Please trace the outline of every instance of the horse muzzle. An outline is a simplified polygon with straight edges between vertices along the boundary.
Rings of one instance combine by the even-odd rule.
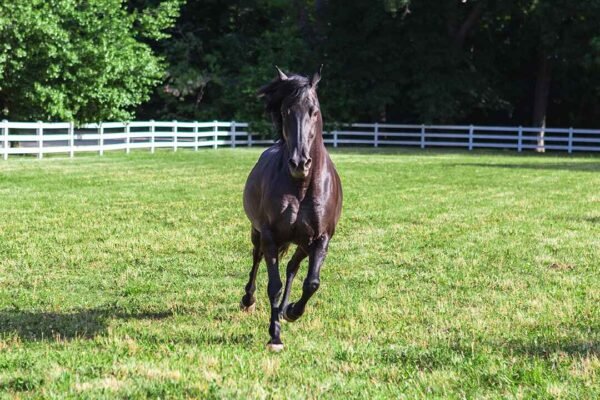
[[[311,158],[306,158],[305,160],[301,160],[297,161],[290,157],[289,162],[289,168],[291,176],[296,179],[304,179],[309,175],[311,163],[312,162]]]

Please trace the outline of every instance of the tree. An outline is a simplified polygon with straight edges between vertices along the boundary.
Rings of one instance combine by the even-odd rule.
[[[262,107],[255,95],[257,89],[275,76],[274,63],[288,71],[310,74],[320,63],[324,65],[319,95],[326,122],[393,121],[412,123],[483,123],[521,125],[539,124],[547,119],[554,125],[573,125],[597,127],[600,104],[600,37],[595,16],[600,15],[600,0],[574,3],[566,0],[455,0],[442,2],[430,0],[356,0],[352,2],[337,0],[189,0],[176,24],[172,38],[153,45],[155,51],[164,56],[169,64],[166,81],[138,111],[140,116],[150,118],[263,120]],[[129,0],[131,9],[150,7],[157,0]]]
[[[498,88],[519,113],[518,118],[525,124],[541,128],[538,138],[538,148],[542,150],[544,143],[544,131],[548,121],[553,125],[597,125],[597,118],[593,118],[593,108],[597,106],[597,92],[600,88],[600,54],[593,41],[600,35],[596,18],[600,13],[600,1],[596,0],[575,3],[565,0],[512,0],[501,2],[489,2],[495,6],[488,7],[488,14],[484,15],[486,30],[485,34],[495,38],[494,47],[496,58],[502,60],[495,69],[505,78],[505,84]]]
[[[557,77],[562,75],[563,79],[569,68],[581,69],[585,63],[588,55],[594,51],[593,40],[599,32],[598,23],[598,15],[600,15],[600,1],[572,2],[564,0],[556,0],[536,3],[532,4],[530,11],[532,23],[534,31],[533,35],[537,40],[536,52],[538,56],[538,70],[535,89],[532,122],[534,126],[542,128],[540,132],[538,142],[539,148],[543,148],[548,106],[553,76]]]
[[[0,6],[0,111],[4,118],[28,120],[74,120],[80,122],[130,118],[135,107],[147,99],[153,87],[163,79],[165,64],[152,51],[148,43],[165,37],[164,30],[174,23],[180,4],[180,0],[169,0],[150,8],[128,11],[122,0],[91,0],[83,2],[68,0],[48,0],[6,1],[2,0]]]
[[[169,119],[215,119],[262,120],[262,106],[256,95],[257,89],[275,76],[274,63],[286,70],[303,71],[316,69],[319,64],[312,57],[298,23],[297,4],[282,0],[189,0],[183,8],[172,37],[156,46],[157,51],[165,56],[169,64],[165,82],[154,94],[151,101],[139,109],[139,116]]]

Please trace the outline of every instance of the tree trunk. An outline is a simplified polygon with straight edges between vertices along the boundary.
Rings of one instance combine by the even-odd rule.
[[[383,123],[387,122],[387,109],[386,105],[382,105],[380,108],[378,121]]]
[[[326,28],[328,12],[328,0],[316,0],[314,8],[315,24],[315,31],[320,40],[322,39],[321,36],[323,36]]]
[[[297,24],[301,33],[304,38],[306,38],[309,43],[312,43],[313,35],[312,29],[309,22],[308,14],[308,10],[307,10],[304,2],[300,0],[296,0],[294,3],[297,11]]]
[[[534,96],[533,117],[533,126],[541,128],[538,134],[537,145],[536,151],[541,152],[545,152],[544,139],[546,123],[546,117],[551,79],[551,68],[550,61],[543,49],[540,53],[538,72],[537,76]]]
[[[453,42],[453,47],[454,51],[459,51],[463,48],[466,37],[470,31],[474,28],[479,19],[483,13],[485,6],[485,1],[478,1],[470,11],[467,17],[461,25],[454,35]]]
[[[328,5],[328,0],[316,0],[315,3],[315,11],[318,16],[322,16],[326,13],[326,9]]]

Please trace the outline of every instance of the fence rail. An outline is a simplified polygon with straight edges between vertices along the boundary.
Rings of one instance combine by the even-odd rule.
[[[5,160],[9,155],[30,154],[42,158],[44,154],[57,153],[68,153],[72,158],[76,152],[98,152],[101,156],[105,151],[122,150],[128,153],[133,149],[149,149],[152,153],[158,148],[171,148],[174,152],[181,148],[208,148],[267,145],[273,142],[249,131],[247,123],[231,121],[227,122],[214,121],[210,122],[152,121],[111,122],[75,127],[73,123],[16,122],[1,121],[0,126],[0,152]],[[538,137],[541,128],[523,127],[465,126],[443,125],[416,125],[373,123],[342,124],[340,128],[324,132],[325,143],[334,147],[355,145],[379,147],[397,146],[465,148],[469,150],[484,148],[515,149],[519,152],[529,150],[553,150],[571,153],[576,151],[591,152],[600,152],[600,130],[565,128],[545,128],[543,142]]]
[[[464,148],[470,150],[481,148],[513,149],[519,152],[527,150],[549,150],[564,151],[570,153],[577,151],[590,152],[600,152],[600,130],[565,128],[549,128],[461,125],[416,125],[373,123],[358,123],[345,126],[341,129],[333,130],[324,135],[326,143],[334,146],[359,144],[376,147],[391,146],[413,146],[422,148],[435,147],[447,147]],[[540,131],[544,133],[542,141],[539,137]]]

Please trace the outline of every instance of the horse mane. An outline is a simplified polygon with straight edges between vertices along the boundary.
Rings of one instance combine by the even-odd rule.
[[[294,102],[307,95],[311,87],[310,80],[304,76],[296,74],[289,74],[285,80],[278,78],[260,88],[258,92],[259,97],[264,97],[266,104],[265,108],[267,113],[270,114],[278,139],[283,139],[282,123],[281,108],[284,101]]]

